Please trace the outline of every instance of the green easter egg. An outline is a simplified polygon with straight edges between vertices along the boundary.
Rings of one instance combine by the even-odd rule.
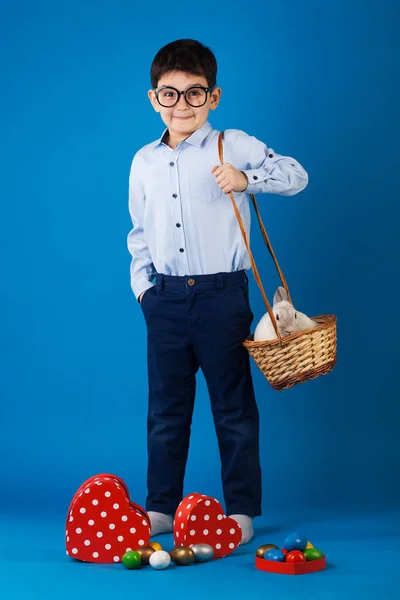
[[[304,551],[304,554],[306,558],[307,562],[316,560],[320,559],[324,557],[324,554],[316,548],[312,547],[314,548],[309,548]]]
[[[127,569],[134,569],[141,565],[142,558],[141,556],[138,552],[134,551],[129,551],[124,554],[122,558],[122,562]]]

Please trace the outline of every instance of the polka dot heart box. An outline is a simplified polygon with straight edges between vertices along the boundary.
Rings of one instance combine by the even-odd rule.
[[[186,546],[190,547],[199,543],[205,543],[211,545],[215,551],[214,558],[222,558],[233,552],[237,547],[241,541],[242,533],[240,526],[236,521],[230,518],[225,515],[221,505],[216,499],[197,493],[193,493],[184,498],[178,507],[175,515],[174,526],[174,540],[175,546]]]
[[[72,558],[91,563],[116,563],[121,561],[123,556],[127,551],[148,545],[150,538],[150,518],[144,509],[130,501],[128,489],[124,482],[116,476],[109,474],[99,474],[85,481],[77,491],[71,502],[67,517],[66,528],[66,553]]]

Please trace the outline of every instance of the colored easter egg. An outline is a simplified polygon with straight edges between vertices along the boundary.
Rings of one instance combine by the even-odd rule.
[[[314,548],[309,548],[304,551],[305,556],[307,561],[311,561],[320,559],[324,557],[324,554],[316,548],[312,547]]]
[[[281,550],[277,549],[271,549],[265,554],[264,559],[273,561],[278,562],[284,562],[285,558],[285,556]]]
[[[153,548],[154,550],[158,551],[162,550],[162,546],[157,542],[154,541],[149,543],[148,546]]]
[[[289,552],[288,552],[285,558],[285,562],[290,563],[299,563],[306,562],[306,558],[303,552],[297,550],[293,550]]]
[[[195,559],[195,555],[192,549],[187,547],[179,546],[172,549],[169,554],[173,563],[180,566],[185,566],[193,563]]]
[[[124,566],[128,569],[134,569],[140,566],[142,560],[140,555],[138,552],[134,551],[127,551],[122,557],[122,562]]]
[[[288,554],[288,550],[286,548],[282,548],[282,551],[285,556]]]
[[[157,570],[161,570],[166,568],[170,565],[171,559],[169,553],[163,550],[157,550],[150,556],[149,563],[153,568]]]
[[[212,559],[215,553],[214,547],[210,545],[205,543],[198,543],[190,547],[194,553],[196,562],[205,562]]]
[[[141,564],[144,565],[149,565],[149,561],[150,557],[155,551],[155,549],[151,547],[147,546],[145,547],[141,547],[136,550],[136,552],[140,554],[141,558]]]
[[[264,558],[265,554],[270,550],[273,549],[279,549],[276,545],[272,544],[264,544],[258,548],[256,552],[256,556],[260,558]]]
[[[304,551],[307,545],[308,541],[306,537],[297,532],[291,534],[286,537],[284,542],[284,546],[289,552],[293,550],[298,550],[302,552]]]
[[[309,542],[308,541],[306,548],[306,549],[313,548],[315,547]]]

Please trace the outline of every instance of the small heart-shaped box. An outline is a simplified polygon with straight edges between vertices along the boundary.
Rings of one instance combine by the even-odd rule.
[[[66,522],[66,554],[72,558],[91,563],[120,563],[125,552],[148,545],[150,538],[150,520],[146,510],[131,502],[127,486],[120,478],[111,474],[100,474],[90,478],[81,485],[72,499],[69,509]]]
[[[297,575],[311,573],[326,569],[326,557],[321,558],[313,561],[309,561],[301,563],[295,563],[277,562],[258,557],[256,557],[255,562],[256,568],[260,570],[272,573],[291,575]]]
[[[241,542],[242,532],[240,526],[234,519],[226,516],[220,502],[214,498],[197,493],[193,493],[185,497],[179,505],[175,514],[174,527],[174,540],[175,546],[185,546],[190,547],[199,543],[205,543],[211,545],[215,550],[214,558],[222,558],[233,552]]]

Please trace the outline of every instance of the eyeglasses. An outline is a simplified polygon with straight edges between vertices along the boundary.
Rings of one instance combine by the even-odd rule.
[[[183,95],[188,104],[193,107],[201,107],[207,102],[208,92],[213,90],[215,86],[211,87],[195,86],[189,88],[185,91],[180,91],[173,87],[165,86],[161,86],[161,87],[154,89],[159,104],[164,107],[172,107],[178,103],[181,95]]]

